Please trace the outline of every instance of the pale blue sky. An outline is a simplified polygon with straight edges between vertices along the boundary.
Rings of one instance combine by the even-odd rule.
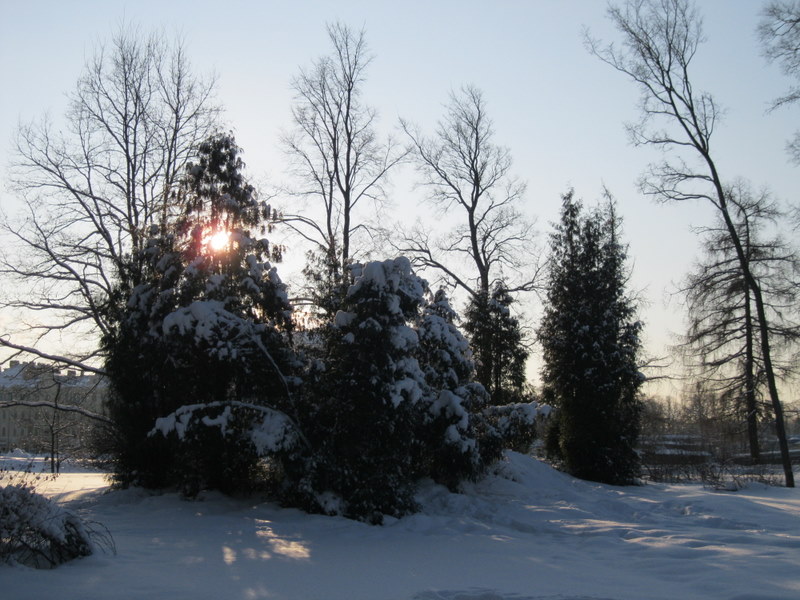
[[[709,212],[694,206],[660,206],[640,196],[634,182],[656,153],[629,145],[622,122],[636,120],[638,92],[625,78],[586,53],[580,31],[587,25],[598,38],[616,39],[605,17],[606,2],[595,0],[403,1],[305,1],[223,2],[193,1],[0,1],[0,177],[5,180],[11,138],[19,120],[35,119],[48,110],[54,119],[64,113],[66,92],[73,88],[86,60],[124,19],[137,24],[145,31],[155,28],[183,34],[195,70],[217,72],[219,96],[255,179],[279,181],[286,163],[277,143],[280,130],[289,123],[291,77],[328,49],[325,23],[338,20],[355,27],[364,26],[375,59],[369,70],[364,99],[379,110],[382,128],[393,131],[400,115],[431,131],[450,90],[470,82],[483,90],[496,131],[496,141],[512,150],[516,174],[529,183],[524,211],[538,218],[539,228],[545,234],[559,209],[561,194],[571,186],[587,201],[597,199],[604,183],[618,199],[634,265],[633,284],[649,304],[643,311],[648,352],[658,356],[682,328],[680,307],[676,301],[665,307],[666,297],[695,259],[697,244],[689,226],[707,224]],[[783,144],[798,122],[796,108],[766,114],[768,103],[789,85],[781,74],[762,60],[754,30],[763,3],[755,0],[708,0],[697,3],[704,16],[708,41],[696,56],[695,87],[711,91],[728,112],[715,137],[717,162],[725,178],[746,177],[757,187],[769,184],[778,198],[793,199],[798,170],[788,163]],[[416,204],[412,170],[397,172],[390,195],[397,213],[413,214]],[[8,192],[0,189],[0,207],[13,213],[18,203]]]

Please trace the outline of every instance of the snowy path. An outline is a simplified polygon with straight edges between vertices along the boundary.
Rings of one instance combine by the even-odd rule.
[[[68,500],[73,509],[108,526],[116,540],[118,556],[97,555],[46,573],[0,566],[2,599],[98,599],[115,598],[333,600],[793,600],[800,598],[800,491],[757,486],[737,493],[714,493],[697,486],[608,487],[575,480],[527,457],[512,454],[498,474],[472,486],[463,494],[451,494],[439,486],[425,486],[419,498],[424,507],[422,513],[377,528],[343,519],[309,515],[268,504],[251,505],[210,493],[199,502],[185,502],[172,495],[151,495],[138,489],[102,495],[97,478],[61,476],[49,492]]]

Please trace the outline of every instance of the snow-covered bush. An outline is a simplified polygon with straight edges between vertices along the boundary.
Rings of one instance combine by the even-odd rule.
[[[22,482],[0,488],[0,562],[25,565],[36,568],[52,568],[70,560],[92,554],[98,546],[113,549],[113,541],[106,529],[84,522],[81,518],[34,491],[32,487]]]
[[[414,510],[413,498],[419,478],[430,477],[455,489],[462,480],[476,478],[501,455],[505,441],[484,411],[488,398],[483,387],[472,380],[474,369],[468,344],[454,323],[455,315],[442,291],[426,302],[427,283],[415,275],[407,258],[401,257],[354,266],[354,279],[326,336],[321,358],[307,376],[301,423],[312,450],[304,472],[298,477],[293,501],[311,509],[380,523],[384,515],[400,516]]]
[[[223,492],[242,491],[266,482],[269,475],[262,459],[280,457],[290,459],[301,449],[301,435],[294,422],[282,412],[267,407],[235,401],[228,401],[184,406],[168,416],[158,419],[150,435],[172,437],[177,441],[177,454],[183,467],[178,479],[186,495],[193,496],[203,489],[217,489]]]
[[[504,448],[523,453],[529,452],[536,437],[537,425],[543,417],[549,415],[551,407],[532,401],[527,403],[517,403],[500,406],[491,406],[486,409],[486,415],[489,421],[495,428],[503,442]]]
[[[503,444],[498,432],[488,421],[484,413],[488,405],[488,395],[482,385],[473,381],[474,364],[469,343],[455,324],[457,317],[444,291],[440,288],[430,301],[425,303],[417,329],[420,341],[418,357],[428,388],[426,419],[420,432],[423,437],[422,454],[420,458],[425,464],[426,475],[453,489],[464,479],[475,479],[490,464],[500,457]]]

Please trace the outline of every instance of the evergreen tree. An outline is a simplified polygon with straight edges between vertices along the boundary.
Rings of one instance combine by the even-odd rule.
[[[352,281],[350,270],[352,265],[349,261],[342,271],[342,266],[335,254],[328,252],[324,253],[309,251],[303,273],[306,279],[306,290],[308,297],[304,299],[312,309],[315,320],[319,325],[317,329],[323,329],[331,324],[338,311]]]
[[[637,474],[638,462],[635,450],[639,426],[639,402],[637,394],[643,378],[637,367],[637,355],[640,345],[639,335],[642,325],[636,318],[634,303],[626,293],[626,251],[619,241],[619,223],[612,203],[587,215],[571,192],[564,196],[560,223],[551,237],[551,253],[549,266],[547,300],[543,319],[537,334],[543,349],[544,366],[542,377],[548,399],[556,408],[553,433],[550,437],[550,450],[562,461],[567,471],[581,478],[614,484],[630,483]]]
[[[302,425],[312,449],[305,473],[300,474],[291,501],[309,508],[379,523],[385,515],[401,516],[415,509],[413,497],[419,479],[427,476],[454,489],[465,479],[474,479],[502,454],[503,442],[497,430],[484,413],[488,397],[482,385],[471,380],[474,372],[469,345],[454,323],[456,316],[442,290],[426,303],[427,284],[413,273],[409,259],[403,257],[353,266],[354,279],[331,326],[327,331],[322,358],[306,378]]]
[[[116,475],[122,482],[156,486],[180,483],[195,492],[201,485],[231,490],[249,486],[256,474],[259,455],[265,448],[276,450],[292,436],[290,385],[286,375],[294,367],[289,341],[291,310],[284,287],[269,259],[280,258],[281,249],[272,247],[266,239],[257,239],[251,232],[275,216],[268,206],[258,201],[254,188],[245,181],[240,151],[231,135],[218,133],[199,146],[197,163],[188,166],[177,195],[184,214],[173,227],[161,230],[154,228],[143,258],[145,266],[145,281],[134,289],[113,333],[103,340],[108,352],[107,369],[114,389],[109,409],[116,426]],[[159,429],[170,437],[150,434],[158,421]],[[264,430],[278,436],[265,441]]]
[[[418,361],[424,373],[429,392],[427,419],[424,428],[424,456],[419,458],[425,465],[426,475],[454,490],[463,479],[475,479],[490,464],[499,458],[503,445],[498,432],[490,423],[484,413],[489,398],[484,387],[473,380],[474,366],[469,343],[456,325],[457,314],[452,308],[444,290],[439,288],[431,301],[424,306],[417,330],[419,340]]]
[[[529,351],[524,347],[521,327],[518,319],[512,315],[510,308],[514,301],[502,282],[498,282],[490,292],[480,292],[472,297],[466,311],[466,321],[464,327],[470,338],[471,346],[475,354],[476,378],[487,390],[494,405],[502,405],[521,402],[524,396],[525,376],[525,364]]]
[[[355,269],[355,281],[348,291],[328,337],[324,370],[310,394],[305,424],[314,455],[303,486],[310,491],[310,507],[378,523],[384,515],[402,516],[414,509],[413,492],[422,467],[413,459],[420,454],[417,432],[422,412],[422,402],[427,392],[424,376],[415,357],[419,341],[417,334],[408,324],[415,322],[426,284],[414,274],[407,258],[372,262]]]
[[[471,380],[475,367],[469,343],[455,323],[459,316],[452,307],[445,290],[440,288],[436,292],[431,300],[424,305],[418,328],[420,340],[420,361],[425,373],[426,381],[431,388],[455,390]]]

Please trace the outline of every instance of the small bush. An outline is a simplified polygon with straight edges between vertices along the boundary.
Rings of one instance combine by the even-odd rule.
[[[522,453],[529,452],[536,437],[536,429],[541,417],[546,416],[549,412],[549,407],[533,402],[517,403],[488,407],[486,413],[490,421],[494,426],[503,442],[505,448]]]
[[[32,486],[20,475],[16,481],[0,489],[0,562],[23,565],[35,568],[53,568],[67,561],[92,554],[96,548],[103,548],[113,552],[114,546],[110,533],[103,527],[93,523],[89,523],[40,494],[36,493]]]

